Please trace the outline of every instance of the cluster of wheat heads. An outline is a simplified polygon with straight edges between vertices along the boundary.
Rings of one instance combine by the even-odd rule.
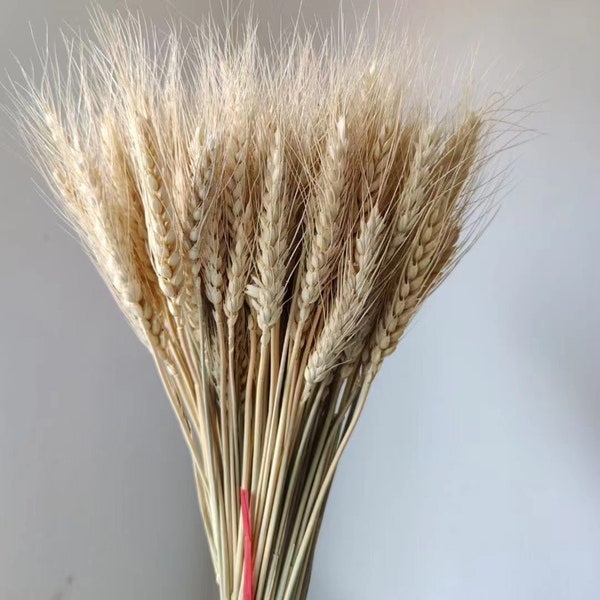
[[[56,196],[58,207],[76,230],[131,326],[152,354],[192,456],[198,495],[222,599],[249,598],[248,585],[259,600],[306,598],[316,540],[334,473],[363,407],[370,386],[385,357],[391,353],[424,300],[453,267],[487,214],[479,174],[489,155],[491,108],[459,105],[441,114],[433,108],[428,90],[415,84],[411,62],[390,36],[370,47],[360,35],[349,41],[295,33],[261,50],[254,27],[222,34],[210,23],[184,35],[177,29],[161,34],[138,18],[97,16],[92,36],[67,43],[67,68],[45,59],[42,75],[14,88],[25,140]],[[250,492],[250,518],[242,519],[240,490]]]

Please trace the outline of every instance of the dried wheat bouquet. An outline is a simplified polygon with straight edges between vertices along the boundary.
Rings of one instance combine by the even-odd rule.
[[[419,307],[454,266],[487,214],[489,196],[481,193],[481,170],[489,156],[494,110],[490,103],[473,107],[464,102],[435,108],[432,88],[417,84],[418,65],[390,34],[369,45],[364,34],[324,36],[294,32],[261,49],[254,25],[220,31],[211,21],[188,32],[176,27],[162,33],[134,15],[110,17],[98,12],[91,36],[67,42],[68,66],[44,60],[41,77],[28,77],[14,88],[24,138],[57,199],[57,206],[77,232],[128,321],[153,357],[191,453],[199,500],[222,599],[305,599],[317,537],[334,474],[365,403],[369,388],[385,357],[393,351]]]

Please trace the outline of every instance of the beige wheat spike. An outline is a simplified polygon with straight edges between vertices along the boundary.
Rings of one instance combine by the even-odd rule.
[[[190,257],[191,245],[190,234],[195,223],[193,219],[195,193],[194,188],[194,171],[190,154],[191,136],[180,112],[183,109],[174,107],[176,95],[168,100],[172,133],[167,138],[169,145],[167,157],[162,159],[163,164],[173,165],[169,168],[164,168],[169,174],[169,181],[162,184],[168,186],[171,191],[168,214],[170,227],[176,232],[175,249],[178,253],[179,263],[172,268],[181,282],[176,288],[177,298],[175,303],[177,307],[176,324],[182,330],[188,324],[196,330],[199,316],[198,294],[193,282],[193,263]]]
[[[283,136],[280,128],[276,128],[272,138],[271,146],[267,160],[259,218],[259,231],[257,237],[257,253],[255,263],[255,271],[252,284],[248,286],[247,291],[256,312],[257,323],[264,336],[268,336],[270,330],[279,319],[282,310],[285,291],[290,238],[289,234],[290,226],[289,215],[284,212],[286,206],[282,200],[285,196],[284,151]]]
[[[323,382],[332,369],[338,362],[365,318],[365,313],[373,309],[368,305],[373,298],[372,287],[378,273],[387,243],[386,236],[386,221],[375,205],[366,216],[361,219],[359,230],[350,259],[345,265],[336,296],[319,338],[308,360],[304,375],[307,385],[307,394],[316,383]]]
[[[247,142],[246,140],[234,155],[225,159],[232,164],[232,170],[227,187],[227,207],[228,229],[230,233],[229,244],[229,259],[227,269],[227,287],[224,302],[224,313],[233,326],[242,308],[244,300],[244,291],[247,284],[251,257],[252,233],[254,222],[254,203],[247,189],[246,174]]]
[[[392,234],[388,248],[388,255],[391,261],[406,242],[410,233],[413,229],[425,202],[426,186],[430,183],[432,175],[431,170],[437,159],[438,147],[436,143],[437,134],[433,125],[428,124],[420,129],[414,142],[414,149],[410,156],[410,160],[406,167],[407,171],[405,181],[399,192],[398,197],[392,212],[393,226]]]
[[[434,252],[444,245],[445,238],[441,236],[436,240],[436,234],[432,233],[432,237],[428,243],[422,241],[416,244],[411,253],[410,257],[392,297],[384,309],[383,314],[375,329],[371,345],[366,354],[371,371],[375,372],[380,368],[382,360],[393,352],[412,318],[418,309],[432,283],[428,277]],[[440,219],[429,218],[420,234],[422,238],[425,232],[440,232],[442,225]],[[449,262],[452,255],[445,255],[445,260]],[[445,268],[445,264],[440,264],[439,273]]]
[[[106,188],[105,192],[106,198],[114,196],[121,212],[121,223],[128,229],[121,234],[121,242],[134,261],[140,283],[142,287],[142,302],[147,320],[151,323],[155,320],[155,327],[150,326],[151,332],[163,318],[160,307],[158,282],[148,253],[147,234],[143,205],[133,177],[133,167],[126,148],[123,144],[123,134],[118,128],[118,124],[113,115],[105,114],[101,127],[101,136],[103,148],[103,172]]]
[[[203,142],[192,167],[193,173],[193,199],[189,216],[188,237],[190,243],[189,256],[192,263],[192,283],[198,292],[201,288],[201,274],[203,249],[205,241],[202,234],[206,219],[210,217],[214,208],[210,204],[212,198],[211,193],[214,189],[215,165],[217,145],[217,136],[211,136]],[[199,130],[195,136],[200,137]]]
[[[134,265],[133,257],[127,246],[126,238],[128,233],[124,217],[119,209],[119,205],[115,205],[109,209],[98,181],[98,175],[91,171],[88,175],[82,174],[78,191],[85,200],[94,206],[94,211],[89,213],[94,219],[88,226],[93,238],[93,244],[96,251],[95,256],[102,273],[112,289],[124,313],[133,326],[141,340],[148,346],[151,342],[148,338],[150,331],[149,318],[151,314],[144,310],[144,300],[142,286]]]
[[[225,144],[223,160],[223,175],[225,182],[223,191],[224,197],[224,208],[226,215],[228,238],[233,241],[238,233],[246,207],[247,193],[246,168],[247,170],[246,158],[248,154],[248,141],[250,129],[237,115],[232,115],[232,131]]]
[[[250,115],[241,112],[240,107],[245,104],[239,93],[244,92],[238,88],[231,90],[225,90],[226,103],[228,99],[233,105],[229,112],[224,112],[230,124],[230,132],[224,143],[222,172],[224,180],[222,199],[224,214],[224,236],[228,251],[226,266],[223,310],[228,323],[230,353],[235,343],[235,331],[243,329],[242,325],[236,324],[244,306],[244,291],[247,284],[251,265],[252,251],[252,230],[254,223],[254,204],[250,187],[250,166],[253,154],[250,141],[253,131],[249,125]],[[226,83],[231,84],[231,72],[226,67]],[[235,377],[232,370],[230,377]]]
[[[102,158],[102,165],[104,184],[107,188],[107,197],[114,196],[115,202],[121,206],[130,228],[130,241],[134,249],[135,258],[139,272],[141,278],[156,282],[156,278],[147,249],[147,233],[142,202],[135,184],[130,157],[123,143],[123,132],[119,130],[117,120],[109,113],[105,113],[101,124]]]
[[[225,215],[220,201],[223,187],[219,137],[212,135],[207,138],[199,155],[194,176],[194,209],[193,214],[194,224],[190,232],[190,238],[193,243],[190,249],[190,258],[192,262],[192,272],[194,283],[199,289],[203,286],[206,299],[212,307],[215,319],[219,321],[223,319],[223,304],[225,293],[226,252],[225,229]]]
[[[480,156],[480,148],[483,138],[486,134],[481,114],[470,112],[462,121],[445,145],[444,151],[431,170],[431,176],[430,193],[440,197],[439,203],[446,203],[453,206],[459,203],[462,210],[470,199],[470,194],[464,195],[461,199],[461,194],[469,182],[471,173],[476,166],[477,161],[484,162],[484,157]]]
[[[193,143],[196,147],[192,154],[190,167],[192,183],[191,201],[188,208],[186,226],[184,232],[187,255],[183,259],[189,262],[189,274],[184,282],[186,293],[186,302],[190,325],[195,331],[201,326],[200,317],[201,313],[200,305],[203,301],[202,264],[203,249],[205,241],[202,235],[202,230],[206,218],[211,215],[211,191],[214,187],[214,178],[217,142],[216,136],[203,137],[201,131],[196,130]]]
[[[134,138],[138,155],[139,183],[148,234],[148,245],[153,266],[157,276],[159,287],[166,298],[169,311],[175,316],[179,315],[180,294],[183,283],[183,271],[180,250],[177,245],[178,235],[169,212],[169,200],[157,165],[155,152],[150,135],[150,125],[147,119],[137,117],[135,127]]]
[[[222,319],[221,315],[223,303],[225,282],[224,278],[226,261],[225,254],[225,243],[223,237],[224,224],[222,211],[221,212],[214,201],[208,209],[199,232],[200,239],[202,239],[200,260],[203,268],[203,278],[206,297],[213,307],[216,320]]]
[[[363,203],[372,200],[378,201],[385,209],[385,185],[390,178],[390,170],[392,163],[396,136],[394,130],[395,124],[387,118],[385,118],[374,138],[373,145],[368,155],[366,168],[361,183],[361,194]]]
[[[345,117],[340,117],[337,121],[336,126],[328,138],[316,189],[310,201],[314,201],[314,206],[310,207],[314,221],[313,231],[309,233],[309,248],[306,256],[303,276],[300,288],[298,321],[303,324],[309,316],[312,307],[319,299],[323,291],[324,285],[331,275],[335,259],[340,250],[341,245],[337,235],[340,230],[340,220],[343,216],[342,205],[342,195],[345,181],[346,159],[348,147],[346,132]]]

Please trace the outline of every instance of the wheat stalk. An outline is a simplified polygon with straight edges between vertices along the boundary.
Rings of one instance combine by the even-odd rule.
[[[80,52],[69,52],[69,77],[62,78],[59,69],[45,68],[41,82],[31,78],[14,87],[18,121],[31,152],[57,198],[57,205],[76,230],[137,335],[151,352],[191,453],[198,495],[222,599],[250,598],[245,571],[259,600],[306,598],[319,527],[335,470],[360,415],[375,374],[398,343],[419,307],[457,262],[483,224],[489,205],[479,177],[491,154],[490,133],[498,106],[456,104],[442,117],[413,90],[406,50],[396,50],[390,36],[372,50],[360,35],[353,47],[326,40],[320,53],[313,50],[313,37],[295,32],[270,58],[262,53],[251,25],[239,39],[230,30],[222,37],[211,23],[193,32],[187,45],[176,29],[161,41],[156,31],[135,16],[112,17],[97,12],[93,37],[80,41]],[[240,489],[250,492],[253,572],[248,573],[247,522],[241,514]]]

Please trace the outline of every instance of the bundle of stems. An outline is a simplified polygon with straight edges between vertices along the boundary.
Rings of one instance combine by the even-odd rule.
[[[108,16],[97,12],[91,36],[67,42],[67,67],[46,58],[40,78],[26,75],[24,83],[13,85],[23,134],[36,161],[55,194],[58,208],[75,228],[125,316],[154,359],[191,454],[198,495],[221,598],[304,599],[307,594],[316,542],[333,477],[383,359],[393,351],[417,310],[458,261],[489,213],[489,195],[481,193],[481,170],[489,157],[494,109],[490,102],[476,108],[460,100],[442,114],[432,106],[430,87],[417,85],[415,63],[390,34],[369,45],[364,32],[346,36],[291,33],[262,49],[253,23],[221,32],[210,21],[189,31],[175,27],[162,34],[138,16]]]

